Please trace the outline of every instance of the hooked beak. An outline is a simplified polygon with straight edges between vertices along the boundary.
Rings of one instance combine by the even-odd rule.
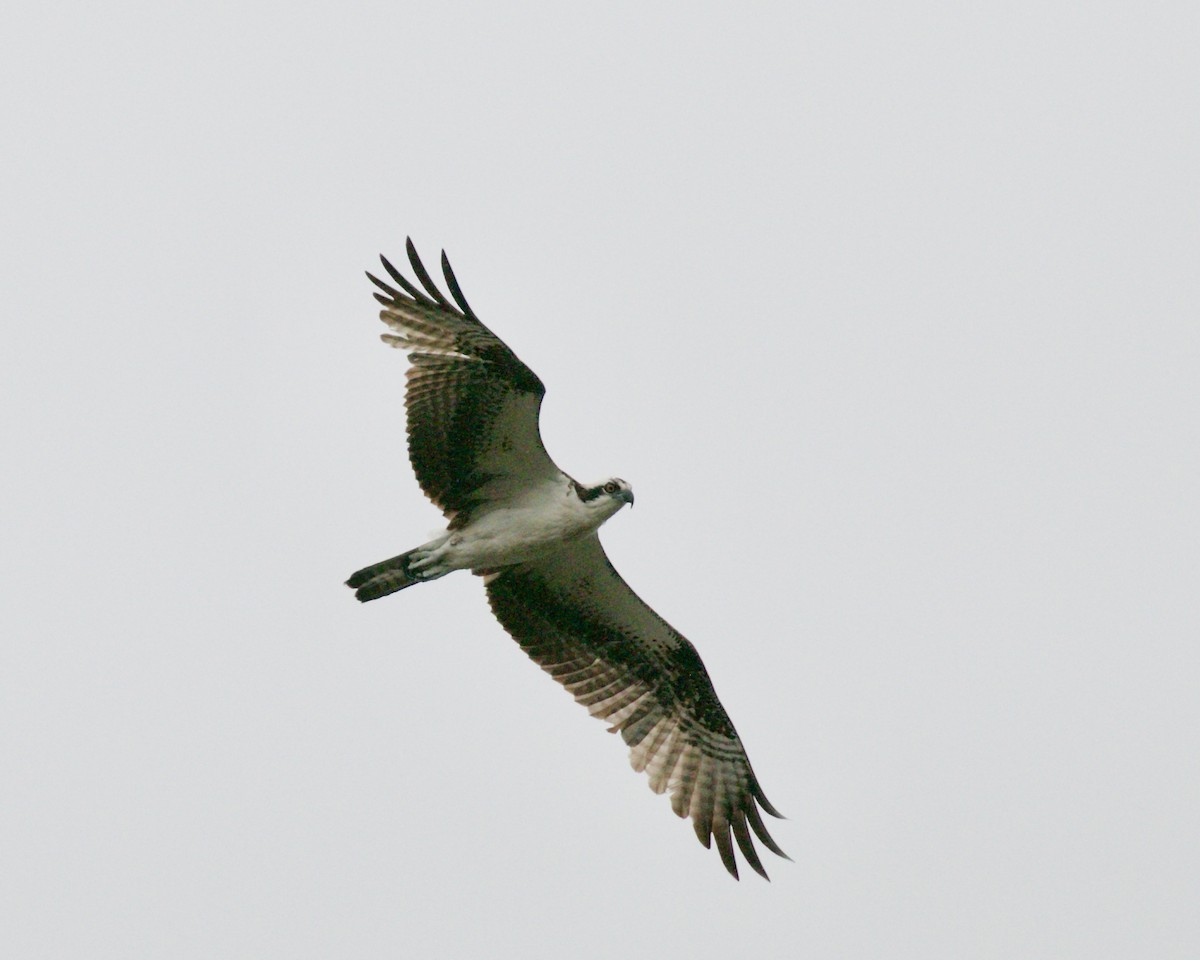
[[[622,490],[619,497],[632,507],[635,499],[632,490]]]

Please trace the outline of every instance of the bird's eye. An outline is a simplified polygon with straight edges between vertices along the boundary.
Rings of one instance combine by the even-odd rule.
[[[618,490],[618,486],[614,481],[609,481],[604,484],[603,489],[605,493],[610,494],[614,493]]]

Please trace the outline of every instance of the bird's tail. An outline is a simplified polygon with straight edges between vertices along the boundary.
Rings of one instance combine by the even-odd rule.
[[[409,568],[409,560],[417,550],[411,550],[400,555],[364,568],[356,572],[346,581],[346,585],[355,589],[355,597],[364,603],[404,589],[423,580],[420,576],[413,575]]]

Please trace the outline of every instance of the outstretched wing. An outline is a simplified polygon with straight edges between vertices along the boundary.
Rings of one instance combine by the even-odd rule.
[[[787,857],[767,832],[757,808],[778,817],[760,787],[741,742],[716,693],[695,648],[639,598],[612,567],[596,535],[570,543],[539,560],[490,574],[485,581],[493,613],[531,658],[627,742],[634,770],[646,772],[655,793],[669,792],[675,813],[691,817],[699,841],[707,847],[714,836],[724,865],[734,877],[738,877],[731,832],[748,864],[766,878],[749,830],[772,852]]]
[[[432,281],[409,238],[406,247],[411,266],[423,290],[408,281],[385,257],[380,260],[398,289],[368,273],[369,279],[382,290],[374,295],[383,307],[379,318],[394,331],[381,339],[410,354],[406,399],[410,459],[421,488],[455,525],[464,525],[474,504],[541,481],[557,479],[561,473],[543,448],[538,425],[540,406],[545,390],[539,378],[475,316],[464,297],[444,252],[440,262],[454,302],[450,302]]]

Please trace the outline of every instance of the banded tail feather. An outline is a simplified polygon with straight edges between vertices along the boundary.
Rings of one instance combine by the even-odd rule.
[[[416,583],[421,582],[421,578],[412,575],[408,567],[409,559],[416,550],[414,549],[397,556],[366,567],[356,572],[346,581],[346,585],[355,589],[355,595],[358,600],[365,603],[404,589]]]

